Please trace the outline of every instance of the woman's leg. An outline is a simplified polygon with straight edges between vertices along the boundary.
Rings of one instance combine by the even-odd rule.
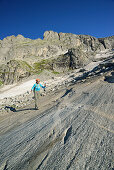
[[[39,99],[40,93],[41,92],[35,91],[35,109],[38,109],[38,105]]]

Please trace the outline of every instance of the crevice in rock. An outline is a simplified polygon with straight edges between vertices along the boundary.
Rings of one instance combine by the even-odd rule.
[[[71,135],[72,131],[72,126],[70,126],[67,130],[65,135],[64,138],[64,145],[66,143],[68,139]]]
[[[99,41],[104,47],[106,50],[106,46],[105,43],[103,39],[98,39]]]
[[[47,153],[46,155],[43,159],[39,165],[36,170],[38,170],[46,159],[47,159],[48,155]]]

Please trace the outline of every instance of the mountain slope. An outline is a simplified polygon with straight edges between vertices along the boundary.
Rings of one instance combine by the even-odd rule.
[[[34,108],[33,104],[32,104],[21,110],[13,113],[12,118],[8,116],[0,123],[2,127],[6,128],[3,124],[7,124],[7,130],[7,131],[1,134],[0,139],[0,148],[1,158],[0,167],[10,169],[76,169],[80,169],[111,170],[114,168],[113,159],[114,122],[114,117],[113,113],[114,107],[113,103],[114,99],[114,88],[113,83],[109,82],[108,78],[105,82],[103,76],[96,76],[91,78],[84,83],[74,83],[67,87],[68,88],[62,87],[55,91],[50,93],[41,99],[40,111],[35,111],[28,108]],[[10,127],[8,121],[10,118]]]
[[[35,170],[39,169],[44,170],[62,170],[74,169],[79,170],[114,170],[113,142],[114,140],[114,83],[114,65],[113,36],[108,38],[97,39],[93,37],[84,35],[77,35],[62,33],[57,33],[50,31],[44,33],[44,40],[34,40],[26,39],[20,35],[16,37],[9,37],[0,42],[1,45],[0,54],[3,58],[3,64],[1,61],[0,73],[3,83],[10,84],[17,82],[25,78],[30,77],[25,82],[8,86],[6,85],[0,88],[0,169],[15,170]],[[39,100],[39,110],[34,110],[34,104],[33,95],[30,91],[36,77],[40,78],[41,82],[46,81],[47,85],[46,91],[41,93],[42,95]],[[33,74],[37,74],[33,77],[29,76]],[[42,70],[41,74],[38,73]]]

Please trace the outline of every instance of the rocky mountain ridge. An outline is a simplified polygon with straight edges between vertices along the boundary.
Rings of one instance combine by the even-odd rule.
[[[105,38],[97,38],[87,35],[77,35],[69,33],[59,33],[51,31],[47,31],[44,33],[44,37],[42,41],[41,39],[32,40],[28,38],[25,38],[21,35],[16,36],[18,37],[13,36],[7,37],[0,41],[0,80],[1,84],[11,84],[19,81],[31,75],[35,74],[39,74],[42,70],[47,69],[51,71],[52,72],[65,72],[74,69],[82,67],[95,60],[95,55],[106,50],[111,51],[114,47],[114,36]]]
[[[2,48],[2,53],[6,59],[6,64],[1,62],[0,71],[2,81],[6,84],[10,84],[12,85],[5,85],[0,88],[0,169],[15,170],[38,170],[36,169],[45,170],[68,170],[72,169],[81,170],[114,170],[114,164],[113,144],[114,138],[114,117],[113,113],[114,107],[114,64],[113,37],[109,37],[109,39],[98,39],[88,36],[84,36],[80,39],[78,35],[54,33],[55,32],[45,32],[43,40],[33,40],[27,39],[26,42],[20,34],[16,40],[14,36],[8,45],[9,40],[5,40],[5,44]],[[41,91],[41,95],[39,99],[39,110],[34,110],[34,100],[33,93],[31,93],[31,87],[33,86],[36,77],[40,78],[42,83],[46,82],[47,86],[45,91]],[[31,50],[37,48],[41,52],[39,56],[30,55],[33,51]],[[3,50],[3,47],[6,50],[6,43],[9,53]],[[21,82],[20,81],[28,77],[25,81]],[[26,55],[22,56],[24,51]],[[75,45],[74,41],[78,42]],[[12,57],[7,60],[9,56]],[[41,55],[42,53],[46,55]],[[17,53],[17,58],[15,57]],[[14,82],[19,82],[14,84]]]

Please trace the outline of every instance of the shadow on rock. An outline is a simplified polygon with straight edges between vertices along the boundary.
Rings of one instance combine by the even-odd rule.
[[[111,76],[106,76],[104,80],[105,81],[107,81],[109,83],[114,83],[114,72],[111,72]]]
[[[14,107],[6,106],[5,105],[5,109],[8,110],[15,112],[16,112],[16,109]]]
[[[29,110],[37,110],[34,108],[24,108],[26,109],[21,109],[15,111],[17,112]]]
[[[8,110],[15,112],[17,112],[29,110],[35,110],[35,108],[28,108],[16,110],[14,107],[6,106],[5,105],[5,109]]]

